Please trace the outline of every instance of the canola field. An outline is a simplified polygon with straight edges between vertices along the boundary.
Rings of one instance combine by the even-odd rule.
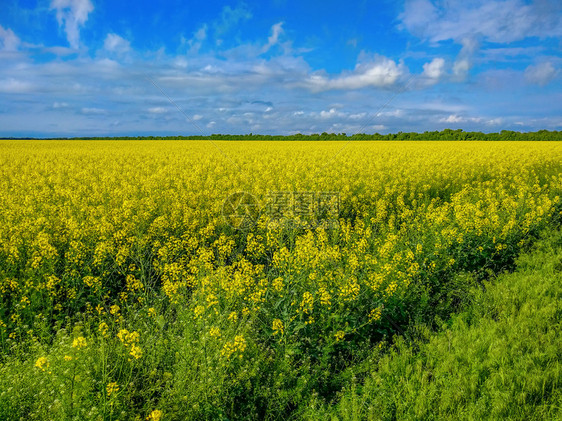
[[[470,285],[512,267],[513,259],[543,230],[560,222],[562,211],[562,145],[556,142],[325,142],[0,140],[0,419],[291,419],[312,402],[330,403],[352,375],[349,368],[361,363],[374,348],[383,349],[411,323],[447,319]]]

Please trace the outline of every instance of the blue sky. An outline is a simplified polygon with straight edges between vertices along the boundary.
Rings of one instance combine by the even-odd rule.
[[[0,136],[175,135],[179,134],[246,133],[278,134],[335,132],[356,133],[439,130],[446,128],[491,132],[504,129],[526,131],[543,129],[562,130],[562,3],[558,0],[518,0],[296,1],[149,1],[123,2],[104,0],[14,0],[3,4],[0,19]]]

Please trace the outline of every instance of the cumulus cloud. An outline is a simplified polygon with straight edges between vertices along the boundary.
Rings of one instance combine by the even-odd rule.
[[[462,48],[452,67],[453,80],[462,81],[466,79],[473,64],[480,42],[509,43],[532,37],[545,38],[562,36],[562,25],[560,25],[560,16],[562,12],[562,3],[558,0],[537,0],[531,1],[513,0],[406,0],[403,11],[399,17],[400,22],[399,27],[424,40],[436,44],[443,41],[451,40],[458,44],[462,44]],[[494,49],[495,61],[499,54],[522,54],[521,50]]]
[[[56,16],[59,26],[63,26],[69,43],[72,48],[79,48],[80,44],[80,29],[88,19],[88,15],[94,10],[94,8],[90,0],[52,0],[50,6],[51,10],[56,10]]]
[[[326,110],[322,110],[320,113],[320,117],[323,119],[333,118],[334,117],[343,116],[344,114],[339,112],[334,108],[332,108],[327,111]]]
[[[543,86],[550,82],[558,76],[559,72],[550,61],[546,61],[535,65],[531,65],[527,67],[524,74],[526,79],[529,83],[536,84]]]
[[[452,123],[463,123],[467,121],[467,119],[458,115],[454,114],[452,114],[445,118],[441,118],[440,121],[441,122]]]
[[[428,83],[433,84],[437,82],[444,77],[445,73],[445,60],[442,58],[435,58],[430,62],[423,64],[423,70],[422,75]]]
[[[120,54],[124,53],[129,52],[131,48],[130,46],[130,42],[118,35],[113,33],[109,33],[106,37],[104,43],[104,48],[106,51]]]
[[[456,124],[465,124],[469,123],[490,126],[497,126],[503,124],[503,118],[475,117],[463,116],[456,114],[451,114],[451,115],[439,119],[439,122],[443,123]]]
[[[352,90],[373,87],[383,88],[395,85],[400,77],[406,73],[403,65],[399,64],[392,60],[385,57],[376,57],[374,61],[370,62],[363,62],[358,64],[353,72],[344,73],[336,77],[331,78],[321,74],[314,74],[309,77],[306,82],[307,87],[314,91],[337,90]]]
[[[16,51],[20,44],[20,40],[11,29],[5,29],[0,24],[0,51]]]

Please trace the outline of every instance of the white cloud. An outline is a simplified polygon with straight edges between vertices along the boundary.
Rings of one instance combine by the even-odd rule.
[[[378,112],[376,116],[379,117],[379,116],[396,117],[401,117],[404,115],[404,111],[401,109],[395,109],[391,111],[384,111]]]
[[[93,11],[94,8],[90,0],[52,0],[50,7],[52,9],[56,9],[56,17],[60,27],[64,24],[64,29],[69,43],[72,48],[79,48],[80,44],[80,28],[87,21],[89,13]]]
[[[470,1],[462,0],[406,0],[403,13],[399,16],[401,23],[400,27],[419,37],[433,42],[437,42],[451,39],[456,41],[477,36],[492,42],[504,43],[511,42],[534,36],[542,38],[562,36],[562,26],[559,21],[562,10],[562,3],[557,0],[541,0],[530,3],[519,0],[474,0]]]
[[[152,108],[148,108],[148,112],[154,114],[162,114],[167,112],[166,108],[162,107],[150,107]]]
[[[33,92],[33,85],[29,82],[11,78],[3,80],[0,80],[0,92],[5,93],[17,94],[24,93]]]
[[[500,118],[487,119],[482,117],[469,117],[463,116],[456,114],[452,114],[447,117],[439,119],[439,122],[446,123],[456,124],[465,123],[481,124],[492,125],[499,125],[504,121]]]
[[[478,42],[472,38],[463,38],[461,41],[462,47],[453,66],[453,74],[456,80],[462,81],[465,80],[468,75],[469,71],[472,67],[473,57],[479,46]]]
[[[503,124],[504,120],[505,119],[499,118],[493,118],[495,119],[490,119],[486,121],[486,124],[490,126],[499,126]]]
[[[103,115],[107,114],[107,110],[99,108],[93,107],[83,107],[81,110],[82,114],[91,115]]]
[[[65,102],[54,102],[52,106],[55,109],[65,108],[68,107],[69,104]]]
[[[0,24],[0,51],[16,51],[20,44],[20,40],[11,29],[5,29]]]
[[[468,58],[462,58],[455,61],[455,62],[453,66],[453,74],[456,78],[458,80],[465,80],[471,67],[471,64]]]
[[[560,72],[553,65],[550,61],[546,61],[535,65],[531,65],[527,67],[524,74],[526,79],[529,83],[536,84],[543,86],[547,84],[557,77]]]
[[[361,113],[357,113],[349,115],[349,118],[353,120],[362,120],[366,118],[367,114],[368,113],[363,112]]]
[[[262,49],[262,53],[263,53],[267,52],[270,48],[274,46],[279,42],[279,38],[284,32],[283,27],[282,29],[283,22],[279,22],[279,23],[274,24],[271,29],[271,34],[268,38],[268,42]]]
[[[467,121],[466,118],[456,115],[452,114],[445,118],[440,119],[441,122],[454,123],[463,123]]]
[[[404,7],[404,12],[399,17],[401,20],[401,27],[418,36],[425,36],[429,22],[434,22],[438,20],[438,11],[431,1],[427,0],[407,0]]]
[[[353,72],[344,73],[334,78],[330,78],[320,74],[313,74],[307,79],[306,84],[312,91],[337,90],[349,90],[360,89],[370,87],[389,87],[395,84],[402,75],[406,74],[403,66],[398,64],[394,61],[385,57],[377,57],[373,62],[363,63],[359,63],[356,67]]]
[[[203,43],[207,38],[207,33],[208,27],[206,23],[195,32],[193,36],[187,43],[189,45],[191,53],[198,53]]]
[[[192,119],[195,121],[201,120],[203,117],[202,115],[196,114],[194,115],[193,115]]]
[[[544,52],[545,48],[544,46],[533,46],[529,47],[509,47],[491,48],[487,48],[480,50],[480,52],[485,60],[496,61],[519,61],[521,57],[525,57],[525,58],[538,56]]]
[[[332,108],[328,111],[322,110],[320,113],[320,117],[324,119],[333,118],[331,117],[336,117],[343,114],[338,112],[335,108]]]
[[[441,79],[445,74],[445,60],[442,58],[435,58],[430,62],[423,64],[423,71],[422,76],[426,78],[430,83],[435,83]]]
[[[223,7],[220,19],[214,24],[214,28],[217,36],[221,36],[229,31],[240,23],[244,21],[248,20],[252,18],[252,14],[248,8],[243,4],[235,8],[228,6]],[[217,44],[221,44],[221,40],[217,40]]]
[[[106,37],[104,43],[104,49],[107,51],[120,54],[129,52],[131,48],[130,46],[130,42],[118,35],[113,33],[109,33]]]

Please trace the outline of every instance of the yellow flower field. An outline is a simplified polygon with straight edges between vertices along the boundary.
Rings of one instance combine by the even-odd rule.
[[[509,268],[512,260],[539,230],[561,217],[562,145],[556,142],[257,142],[157,141],[1,141],[0,149],[0,349],[8,357],[18,343],[34,344],[29,360],[42,377],[48,361],[54,374],[56,366],[48,338],[68,332],[63,351],[76,356],[60,363],[75,367],[91,350],[109,349],[104,365],[118,360],[120,369],[101,378],[89,372],[97,382],[82,385],[104,414],[117,409],[119,399],[131,399],[126,383],[143,364],[149,365],[171,343],[153,339],[177,323],[185,323],[174,334],[179,342],[191,334],[196,342],[182,348],[192,360],[168,360],[170,390],[186,387],[184,376],[197,358],[194,349],[204,345],[209,372],[239,373],[249,359],[261,355],[287,355],[290,361],[322,361],[323,356],[352,355],[358,343],[376,344],[387,337],[387,332],[434,306],[434,295],[455,273],[470,272],[479,279]],[[228,198],[243,191],[251,200],[252,209],[228,207]],[[280,218],[272,214],[272,198],[293,199]],[[161,415],[152,397],[138,413]],[[328,214],[318,214],[318,196],[330,198]],[[294,206],[297,195],[314,199],[299,210]],[[200,389],[218,399],[221,392],[205,383]],[[236,226],[234,216],[249,217],[248,224]],[[173,392],[160,398],[173,400]]]

